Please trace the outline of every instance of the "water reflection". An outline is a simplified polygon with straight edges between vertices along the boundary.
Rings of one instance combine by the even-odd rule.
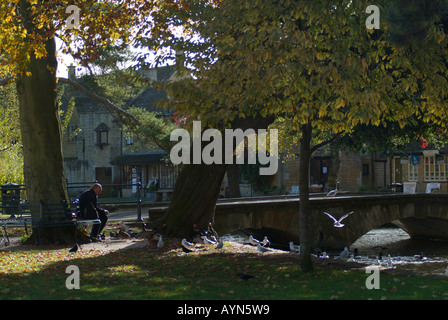
[[[392,266],[406,264],[413,264],[417,265],[425,263],[444,262],[448,262],[448,242],[440,240],[418,239],[411,238],[406,232],[399,228],[381,228],[372,230],[360,238],[351,245],[351,248],[357,248],[360,254],[359,262],[385,265],[386,259],[390,254],[392,262]],[[383,258],[378,261],[381,256]]]

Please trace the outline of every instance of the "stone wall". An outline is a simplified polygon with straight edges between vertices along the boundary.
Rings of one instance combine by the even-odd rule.
[[[358,191],[362,183],[362,163],[361,158],[354,153],[349,151],[339,151],[340,165],[338,178],[340,185],[340,191]]]

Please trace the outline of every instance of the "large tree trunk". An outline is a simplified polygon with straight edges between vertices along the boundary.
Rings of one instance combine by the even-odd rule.
[[[52,205],[64,203],[68,204],[68,198],[64,173],[61,138],[56,89],[56,72],[57,64],[55,38],[50,38],[45,43],[47,55],[39,59],[35,57],[34,53],[30,53],[30,60],[27,72],[31,72],[30,76],[22,75],[17,79],[16,84],[18,94],[24,161],[24,176],[27,196],[32,212],[33,218],[40,218],[40,206],[45,216],[47,205]],[[72,241],[74,232],[74,228],[44,228],[38,231],[40,243],[51,243]],[[25,1],[21,1],[21,15],[30,36],[36,36],[33,32],[38,32],[31,23],[29,4]]]
[[[299,164],[299,185],[300,195],[299,214],[300,236],[300,244],[301,268],[303,272],[308,272],[313,270],[311,258],[310,220],[309,212],[310,214],[309,187],[309,168],[311,153],[310,145],[312,132],[312,127],[309,123],[301,127],[302,137],[300,145]]]
[[[219,196],[220,190],[228,165],[224,164],[219,165],[215,164],[208,165],[204,164],[192,164],[184,166],[176,182],[169,208],[163,217],[156,224],[156,229],[167,236],[182,238],[188,238],[195,235],[200,231],[208,230],[210,225],[213,225],[216,202]],[[263,118],[258,117],[256,118],[236,119],[232,124],[232,128],[240,128],[244,130],[251,128],[255,130],[266,128],[274,119],[273,117]]]
[[[220,189],[225,173],[227,169],[227,165],[219,165],[213,164],[209,165],[203,164],[192,164],[184,166],[179,175],[176,184],[168,211],[159,223],[162,228],[163,232],[166,236],[172,236],[182,238],[191,238],[200,231],[208,230],[209,223],[213,224],[214,216],[214,209],[219,195]]]

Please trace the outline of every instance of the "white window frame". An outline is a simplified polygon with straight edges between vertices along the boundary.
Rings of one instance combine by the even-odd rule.
[[[445,163],[441,164],[437,164],[437,160],[435,155],[430,155],[432,156],[424,156],[424,173],[425,181],[446,181],[446,165]]]
[[[409,160],[408,163],[408,181],[412,181],[413,182],[418,181],[418,165],[413,165],[411,160]]]

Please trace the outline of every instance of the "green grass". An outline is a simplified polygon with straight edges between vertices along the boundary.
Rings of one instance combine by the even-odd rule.
[[[76,253],[69,253],[68,249],[33,251],[0,251],[0,299],[189,299],[193,300],[208,299],[240,299],[267,300],[302,299],[448,299],[447,287],[448,281],[444,277],[425,277],[417,275],[396,275],[380,273],[380,290],[368,290],[364,284],[369,275],[362,270],[341,270],[317,267],[314,272],[305,274],[300,271],[296,255],[286,254],[282,257],[271,255],[239,252],[231,248],[221,252],[213,249],[196,253],[184,254],[178,249],[159,251],[146,248],[137,248],[112,252],[88,250],[81,250]],[[69,265],[77,265],[80,271],[80,289],[67,290],[65,283],[69,274],[64,272]],[[237,272],[248,273],[256,277],[245,282],[236,276]]]

